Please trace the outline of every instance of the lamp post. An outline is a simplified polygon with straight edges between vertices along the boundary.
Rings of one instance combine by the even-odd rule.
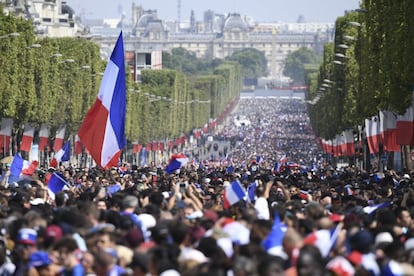
[[[0,36],[0,39],[9,38],[17,37],[20,36],[20,33],[14,32],[12,33],[11,33],[3,35]]]

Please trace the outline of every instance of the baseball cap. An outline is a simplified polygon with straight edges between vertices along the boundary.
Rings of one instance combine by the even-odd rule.
[[[40,267],[47,266],[52,263],[47,252],[43,251],[36,251],[30,255],[29,260],[29,265],[33,267]]]
[[[17,242],[21,244],[30,245],[36,245],[37,243],[37,233],[34,229],[28,228],[23,228],[18,231]]]

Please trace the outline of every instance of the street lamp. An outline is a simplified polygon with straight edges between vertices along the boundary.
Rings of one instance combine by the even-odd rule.
[[[341,53],[337,53],[336,52],[335,57],[343,58],[347,57],[343,54]]]
[[[343,65],[343,63],[342,62],[338,60],[334,60],[333,63],[339,65]]]
[[[60,53],[56,53],[50,56],[54,58],[61,57],[62,57],[62,54]]]
[[[344,44],[339,44],[338,47],[343,49],[347,49],[350,47],[348,45]]]
[[[356,39],[352,36],[346,35],[343,36],[344,40],[352,41]]]
[[[12,33],[11,33],[3,35],[0,36],[0,39],[13,37],[17,37],[20,36],[20,33],[14,32]]]
[[[36,48],[41,48],[41,44],[33,44],[29,46],[28,45],[27,49]]]
[[[347,23],[350,24],[348,25],[355,27],[361,27],[361,23],[353,21],[351,21]]]
[[[60,62],[61,63],[72,63],[76,61],[73,59],[66,59]]]

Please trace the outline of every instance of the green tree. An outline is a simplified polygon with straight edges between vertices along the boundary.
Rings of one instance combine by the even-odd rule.
[[[283,73],[286,76],[290,77],[295,84],[304,84],[306,79],[307,70],[307,66],[312,65],[316,65],[320,63],[321,59],[314,51],[305,47],[303,47],[293,52],[288,55],[285,61]]]
[[[227,60],[234,61],[238,62],[243,68],[243,73],[244,79],[256,79],[259,77],[265,76],[267,72],[267,61],[264,53],[253,48],[248,48],[241,50],[234,53],[229,57],[228,56]]]

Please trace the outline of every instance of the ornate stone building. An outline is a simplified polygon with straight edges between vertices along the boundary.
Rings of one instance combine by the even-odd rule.
[[[34,21],[37,36],[61,37],[66,36],[85,36],[100,44],[102,57],[107,59],[121,28],[124,34],[125,51],[137,53],[170,51],[174,48],[181,47],[192,52],[199,58],[220,59],[227,57],[237,51],[247,48],[254,48],[264,53],[268,61],[268,67],[269,76],[277,79],[282,76],[284,60],[288,54],[302,47],[311,48],[318,52],[322,52],[325,43],[332,40],[334,25],[312,25],[306,24],[256,23],[248,17],[235,13],[225,15],[217,14],[210,10],[205,12],[203,21],[196,21],[193,13],[188,23],[166,22],[158,18],[157,10],[146,10],[133,3],[131,7],[132,15],[132,23],[125,24],[124,18],[117,20],[118,23],[110,27],[101,19],[101,25],[82,27],[79,23],[73,9],[62,0],[0,0],[0,3],[4,4],[6,12],[11,12]]]

